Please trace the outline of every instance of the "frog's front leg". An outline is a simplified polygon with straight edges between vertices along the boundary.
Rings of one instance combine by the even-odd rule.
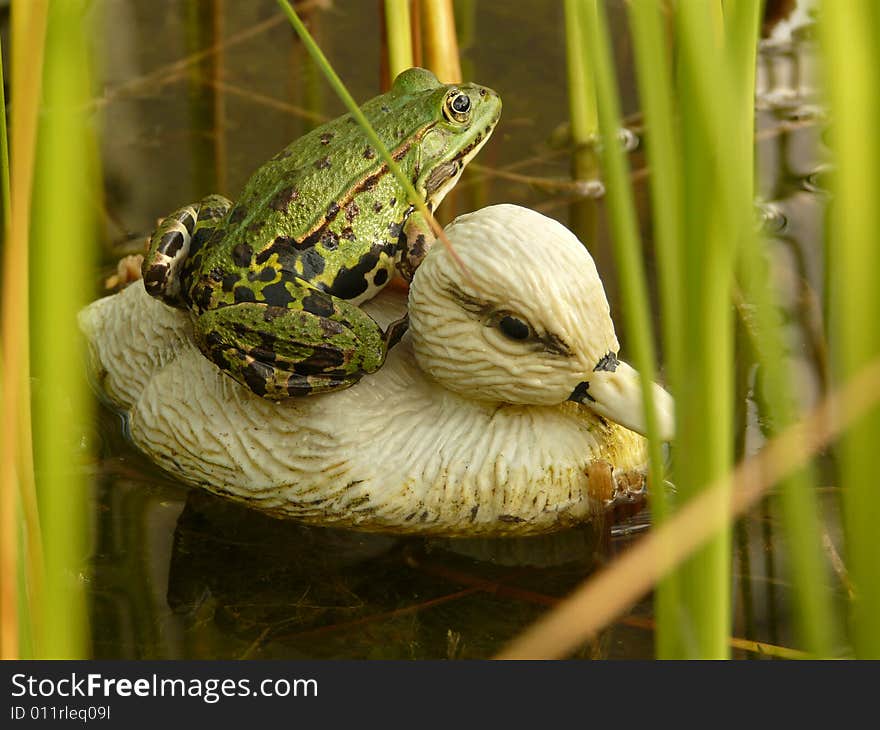
[[[231,207],[231,202],[221,195],[210,195],[195,204],[182,207],[163,219],[151,237],[148,251],[142,265],[142,277],[148,293],[172,306],[185,308],[186,304],[182,297],[181,270],[188,257],[196,252],[207,239]]]
[[[397,267],[398,271],[407,282],[411,281],[416,271],[436,238],[429,223],[418,211],[414,211],[408,218],[401,232],[398,244],[398,252]]]
[[[294,299],[286,308],[258,302],[244,302],[206,311],[197,318],[195,325],[196,340],[204,354],[226,373],[258,395],[271,400],[331,391],[351,386],[365,374],[375,372],[383,363],[388,349],[401,334],[401,323],[397,323],[384,332],[375,321],[359,308],[297,280],[285,284]]]

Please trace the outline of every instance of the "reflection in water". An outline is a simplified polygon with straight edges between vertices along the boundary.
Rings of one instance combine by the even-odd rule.
[[[112,480],[102,492],[97,544],[91,574],[97,655],[103,657],[417,658],[486,657],[586,576],[597,556],[606,552],[609,532],[582,528],[553,535],[514,539],[425,540],[306,526],[292,521],[277,520],[206,493],[128,481],[125,477]],[[650,635],[642,631],[645,656],[650,654]],[[585,650],[594,655],[601,642]]]

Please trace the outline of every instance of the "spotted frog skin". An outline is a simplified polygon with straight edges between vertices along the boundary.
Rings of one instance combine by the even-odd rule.
[[[383,330],[358,305],[378,293],[398,270],[409,281],[431,241],[430,228],[408,202],[406,194],[352,116],[345,115],[314,130],[282,150],[251,177],[236,205],[216,194],[171,213],[153,233],[142,271],[146,291],[170,305],[193,311],[197,345],[218,367],[262,397],[276,399],[346,388],[381,366],[388,350],[407,328],[405,318]],[[501,102],[495,91],[472,84],[442,85],[428,70],[412,68],[398,76],[389,92],[365,103],[361,109],[428,207],[434,209],[457,181],[465,165],[488,139],[500,116]]]

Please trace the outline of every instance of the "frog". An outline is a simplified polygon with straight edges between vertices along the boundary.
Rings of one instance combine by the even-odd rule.
[[[225,373],[262,398],[274,400],[324,393],[349,387],[381,367],[389,351],[407,330],[406,316],[383,328],[359,306],[382,290],[397,273],[408,282],[435,239],[430,228],[352,114],[346,114],[317,127],[291,143],[253,173],[236,202],[215,193],[166,216],[152,234],[142,268],[143,284],[150,295],[192,314],[194,338],[201,352]],[[411,68],[397,75],[389,91],[364,103],[360,108],[431,213],[458,181],[465,166],[488,140],[499,120],[502,100],[494,90],[472,83],[443,84],[427,69]]]

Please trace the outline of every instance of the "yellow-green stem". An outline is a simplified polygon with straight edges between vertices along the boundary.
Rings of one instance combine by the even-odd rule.
[[[36,627],[41,625],[43,603],[43,565],[34,486],[31,440],[30,403],[29,312],[25,305],[29,295],[28,277],[20,274],[28,269],[31,201],[38,105],[40,93],[47,5],[45,0],[19,1],[12,6],[12,92],[15,102],[12,112],[10,203],[10,231],[4,249],[2,300],[2,438],[0,442],[0,530],[0,656],[11,659],[18,656],[19,619],[28,618]],[[24,561],[30,611],[26,617],[18,617],[16,593],[19,577],[16,562]],[[25,554],[18,556],[18,500],[24,520]],[[34,642],[39,647],[39,636],[34,634]]]
[[[439,80],[445,83],[456,83],[462,80],[461,70],[452,0],[422,0],[422,23],[424,42],[424,56],[426,66],[435,73]]]
[[[384,0],[384,6],[388,51],[389,74],[392,79],[405,70],[413,66],[412,35],[410,7],[410,0]]]

